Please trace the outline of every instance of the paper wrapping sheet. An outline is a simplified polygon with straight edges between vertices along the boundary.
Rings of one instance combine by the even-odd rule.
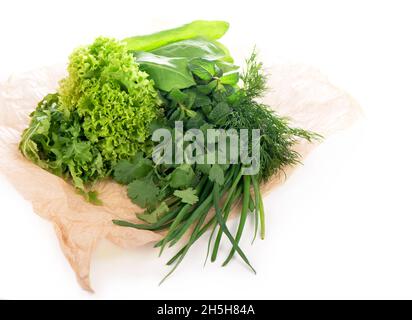
[[[43,96],[56,90],[58,81],[66,75],[64,65],[57,65],[10,77],[7,82],[0,84],[0,170],[23,197],[32,204],[34,212],[53,223],[58,238],[63,252],[76,274],[80,284],[84,289],[92,291],[89,277],[91,256],[98,242],[104,238],[124,248],[134,248],[161,239],[160,235],[153,232],[119,227],[112,224],[112,219],[136,220],[135,213],[142,210],[128,200],[125,188],[109,180],[98,183],[96,188],[105,205],[95,206],[86,202],[81,195],[76,194],[72,186],[60,178],[36,166],[22,156],[17,148],[21,133],[28,126],[29,116]],[[346,128],[362,113],[359,106],[348,94],[330,84],[327,79],[316,70],[300,64],[276,64],[268,70],[271,75],[269,83],[271,90],[263,100],[274,107],[280,115],[290,117],[295,125],[321,133],[326,137],[335,131]],[[303,142],[295,147],[305,157],[316,145]],[[282,182],[281,178],[275,177],[264,188],[266,193]]]

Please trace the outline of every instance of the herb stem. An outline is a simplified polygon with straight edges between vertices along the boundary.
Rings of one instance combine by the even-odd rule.
[[[229,240],[232,244],[234,248],[245,263],[249,266],[252,271],[256,274],[255,270],[252,266],[244,253],[234,239],[229,230],[228,230],[222,215],[221,216],[221,211],[219,205],[219,184],[215,183],[213,191],[213,196],[215,209],[216,213],[215,215],[220,226],[223,231]]]
[[[255,217],[254,236],[252,242],[252,244],[255,240],[258,232],[259,223],[260,207],[260,194],[259,185],[256,176],[252,176],[251,178],[253,186],[254,193],[255,199]]]
[[[240,217],[238,229],[236,234],[235,239],[236,244],[238,244],[241,238],[244,228],[249,208],[250,190],[250,177],[249,175],[245,175],[244,177],[243,175],[243,198],[242,209]],[[227,265],[230,261],[235,253],[235,249],[233,247],[232,249],[229,254],[229,255],[223,264],[223,266]]]
[[[220,244],[221,239],[223,232],[224,231],[220,228],[216,237],[214,247],[212,252],[211,261],[212,262],[216,261],[218,251]],[[238,186],[240,180],[242,176],[242,174],[241,170],[239,170],[237,175],[229,191],[229,197],[231,196]],[[230,208],[224,208],[224,219],[226,222],[230,212]],[[241,169],[240,166],[238,169]]]

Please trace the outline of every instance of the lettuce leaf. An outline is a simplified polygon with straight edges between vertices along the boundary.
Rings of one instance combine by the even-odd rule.
[[[88,185],[111,174],[115,165],[122,159],[130,159],[139,151],[144,151],[150,147],[147,142],[152,121],[161,115],[161,100],[152,80],[148,78],[148,74],[140,70],[131,53],[129,53],[123,44],[113,39],[97,38],[93,44],[76,49],[70,56],[67,77],[61,81],[57,93],[48,95],[41,101],[31,116],[30,126],[23,133],[20,148],[23,155],[44,169],[62,177],[71,179],[76,188],[85,193]]]

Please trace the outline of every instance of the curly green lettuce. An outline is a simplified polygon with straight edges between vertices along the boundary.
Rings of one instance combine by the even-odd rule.
[[[115,40],[101,37],[96,39],[93,44],[76,49],[69,58],[68,76],[61,81],[57,93],[46,96],[31,115],[31,122],[28,128],[24,131],[20,145],[23,155],[41,167],[65,178],[69,178],[80,191],[85,192],[86,185],[111,174],[113,168],[119,160],[132,158],[137,152],[146,150],[152,121],[161,115],[161,101],[152,81],[148,78],[148,74],[140,70],[138,65],[122,43]]]
[[[144,143],[149,134],[149,125],[159,114],[158,107],[160,103],[158,93],[154,88],[154,82],[148,78],[148,74],[140,70],[133,57],[127,50],[123,44],[115,40],[104,38],[97,38],[92,45],[75,50],[70,57],[68,68],[69,76],[61,81],[59,90],[61,110],[66,113],[72,111],[77,112],[82,119],[82,125],[86,138],[92,143],[97,145],[102,155],[104,161],[110,161],[113,166],[120,159],[135,155],[142,143]]]

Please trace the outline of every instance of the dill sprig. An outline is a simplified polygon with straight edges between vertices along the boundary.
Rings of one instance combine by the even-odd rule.
[[[238,92],[238,96],[233,105],[233,112],[225,124],[225,128],[244,129],[260,129],[261,136],[260,147],[260,163],[259,180],[265,181],[288,165],[293,165],[299,162],[300,156],[298,152],[294,151],[292,147],[301,139],[309,141],[320,138],[319,134],[299,128],[291,127],[287,118],[279,116],[276,112],[267,105],[256,101],[256,98],[262,97],[267,90],[267,76],[262,69],[262,64],[257,59],[257,54],[255,49],[246,61],[246,65],[245,72],[240,76],[243,82],[243,86]]]
[[[246,59],[246,66],[240,77],[243,83],[242,94],[251,99],[259,98],[263,96],[268,89],[267,82],[268,76],[262,72],[263,66],[261,62],[257,60],[258,54],[255,48],[252,52],[250,57]]]

